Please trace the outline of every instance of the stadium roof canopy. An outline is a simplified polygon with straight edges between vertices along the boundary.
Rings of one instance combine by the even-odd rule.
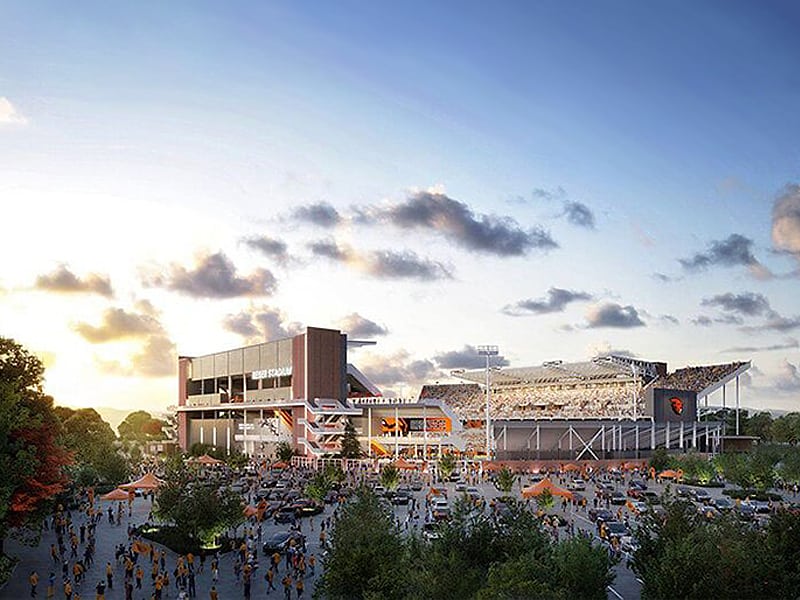
[[[606,357],[583,362],[565,363],[561,361],[550,361],[538,366],[492,370],[491,377],[491,386],[510,386],[576,383],[600,383],[614,381],[630,381],[634,379],[633,363],[640,361],[625,361],[615,357]],[[480,370],[460,370],[450,371],[453,376],[478,383],[484,383],[486,376],[485,368]],[[642,377],[645,371],[639,368],[636,377]],[[645,375],[644,380],[653,378]]]

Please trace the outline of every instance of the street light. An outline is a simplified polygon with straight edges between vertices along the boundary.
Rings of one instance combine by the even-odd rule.
[[[499,348],[495,345],[479,345],[477,348],[478,355],[486,357],[486,410],[485,414],[486,432],[486,452],[487,460],[491,459],[491,430],[490,407],[490,357],[499,355]]]

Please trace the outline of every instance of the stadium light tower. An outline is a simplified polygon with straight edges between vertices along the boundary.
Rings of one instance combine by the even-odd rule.
[[[486,357],[486,412],[485,416],[486,432],[486,452],[487,460],[491,460],[491,429],[490,406],[490,357],[499,355],[499,348],[495,345],[479,345],[477,347],[478,355]]]

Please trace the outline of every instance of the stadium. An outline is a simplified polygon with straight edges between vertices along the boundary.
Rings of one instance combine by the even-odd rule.
[[[296,336],[202,356],[179,358],[178,429],[180,446],[187,451],[196,442],[244,452],[253,457],[270,457],[279,442],[290,442],[302,456],[319,458],[337,454],[347,419],[353,423],[365,455],[431,458],[450,451],[473,457],[487,456],[503,460],[591,460],[643,458],[660,446],[675,451],[719,452],[725,434],[724,423],[700,420],[705,409],[721,395],[725,407],[729,385],[734,388],[734,407],[740,407],[740,378],[750,367],[750,362],[684,367],[669,373],[667,364],[611,355],[571,364],[556,360],[530,367],[492,368],[487,358],[487,369],[451,371],[462,383],[424,385],[416,398],[388,398],[347,358],[348,348],[360,344],[338,330],[309,327]],[[489,440],[486,434],[486,403],[489,407]]]

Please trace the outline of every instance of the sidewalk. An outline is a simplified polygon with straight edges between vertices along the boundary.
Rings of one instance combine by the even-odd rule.
[[[94,565],[86,571],[83,583],[75,587],[82,600],[94,600],[97,581],[105,580],[105,565],[110,561],[114,568],[113,590],[106,590],[105,600],[124,600],[124,568],[114,560],[115,547],[122,543],[127,544],[127,527],[129,523],[139,525],[145,521],[150,509],[150,502],[137,497],[134,504],[132,517],[128,518],[126,510],[119,526],[109,524],[105,515],[96,528],[96,549]],[[49,554],[50,545],[55,542],[56,537],[54,531],[44,531],[39,543],[34,547],[24,545],[13,539],[6,540],[6,554],[18,557],[20,561],[7,585],[0,593],[0,600],[22,600],[31,596],[27,577],[33,569],[40,575],[36,598],[45,599],[48,577],[51,572],[56,573],[55,599],[60,600],[64,598],[60,563],[53,563]],[[234,579],[234,553],[223,554],[220,561],[219,580],[216,585],[220,600],[243,598],[243,586]],[[259,567],[254,573],[251,591],[251,598],[285,598],[280,580],[285,573],[285,560],[281,565],[275,584],[277,589],[267,595],[264,574],[266,561],[259,549]],[[321,570],[319,545],[317,535],[308,531],[308,524],[304,522],[304,531],[307,536],[308,552],[316,555],[318,561],[316,577],[306,576],[304,598],[310,598]],[[197,599],[208,600],[211,586],[210,560],[206,560],[206,572],[197,574],[196,581]],[[178,594],[172,573],[176,563],[177,554],[167,551],[167,569],[170,574],[170,589],[165,591],[163,598],[176,598]],[[150,600],[153,591],[147,567],[143,590],[134,590],[133,600]],[[284,528],[270,523],[264,525],[263,540]],[[85,518],[79,518],[73,512],[73,519],[76,529]],[[321,517],[330,515],[331,508],[327,506],[324,514],[316,517],[317,525]],[[100,502],[101,508],[106,508],[107,502]],[[79,556],[85,546],[80,545]],[[297,598],[293,588],[292,599]]]

